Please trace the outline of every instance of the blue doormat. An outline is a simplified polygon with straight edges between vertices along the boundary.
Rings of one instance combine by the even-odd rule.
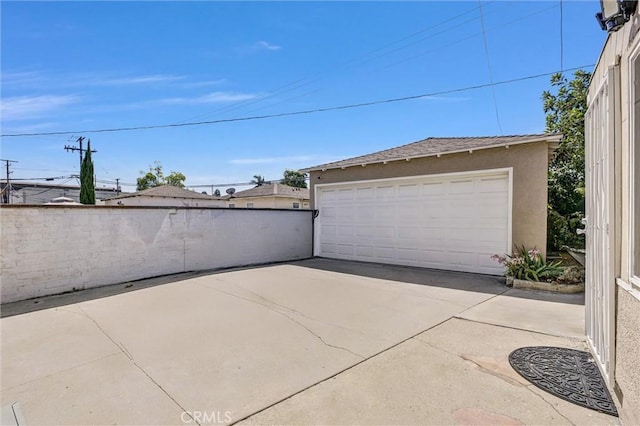
[[[513,369],[534,385],[558,397],[575,404],[600,412],[618,417],[617,410],[596,363],[592,356],[587,352],[564,348],[539,346],[541,347],[526,347],[514,350],[509,356],[509,361]]]

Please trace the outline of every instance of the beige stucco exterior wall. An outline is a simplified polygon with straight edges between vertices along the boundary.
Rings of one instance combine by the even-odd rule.
[[[633,143],[630,98],[633,92],[633,82],[630,76],[630,58],[640,44],[640,17],[636,12],[631,21],[618,31],[609,35],[593,75],[589,91],[589,99],[593,98],[604,80],[610,67],[619,64],[620,91],[619,96],[619,118],[615,120],[617,134],[615,145],[615,175],[616,190],[614,231],[612,241],[612,247],[615,252],[615,261],[616,281],[611,283],[612,287],[617,285],[616,310],[616,340],[614,374],[615,383],[623,397],[618,403],[623,424],[640,424],[640,292],[630,284],[630,260],[632,255],[629,236],[631,235],[630,214],[631,172],[630,174],[631,159],[630,150]]]
[[[309,209],[310,207],[309,200],[299,198],[287,197],[277,197],[273,196],[271,197],[263,196],[261,197],[252,197],[232,198],[227,201],[227,206],[230,204],[234,204],[236,208],[246,208],[248,203],[254,203],[253,208],[266,208],[289,209],[293,208],[293,203],[295,202],[300,203],[300,209]]]
[[[513,168],[513,193],[512,234],[513,244],[539,248],[544,252],[546,248],[548,147],[547,143],[531,143],[525,144],[479,150],[468,153],[460,153],[402,161],[396,161],[385,164],[375,164],[322,171],[314,171],[310,173],[312,208],[314,208],[314,185],[323,184],[363,180],[413,176],[507,168]]]

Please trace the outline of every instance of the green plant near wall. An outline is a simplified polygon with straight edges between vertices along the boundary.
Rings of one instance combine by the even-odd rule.
[[[563,273],[564,269],[559,261],[553,262],[547,262],[538,249],[528,249],[523,245],[515,248],[513,254],[497,255],[492,256],[492,259],[498,262],[506,267],[505,275],[518,279],[534,281],[552,280],[558,277]]]

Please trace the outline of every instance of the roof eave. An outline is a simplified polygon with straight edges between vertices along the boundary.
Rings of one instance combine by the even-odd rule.
[[[488,149],[505,147],[524,144],[545,142],[550,145],[550,156],[557,147],[563,135],[559,134],[557,135],[550,135],[543,138],[533,140],[514,142],[506,142],[502,144],[449,151],[411,156],[402,157],[390,159],[370,161],[366,161],[345,165],[323,165],[304,169],[300,169],[300,172],[307,173],[318,171],[323,171],[333,169],[343,169],[349,167],[365,166],[372,164],[385,164],[389,162],[402,161],[409,161],[415,159],[433,157],[438,157],[443,155],[447,155]]]

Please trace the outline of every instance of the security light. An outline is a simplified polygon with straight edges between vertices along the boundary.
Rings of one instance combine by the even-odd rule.
[[[602,11],[596,14],[596,17],[602,29],[609,32],[614,32],[621,28],[630,18],[635,11],[637,6],[638,0],[600,0],[601,8]]]

